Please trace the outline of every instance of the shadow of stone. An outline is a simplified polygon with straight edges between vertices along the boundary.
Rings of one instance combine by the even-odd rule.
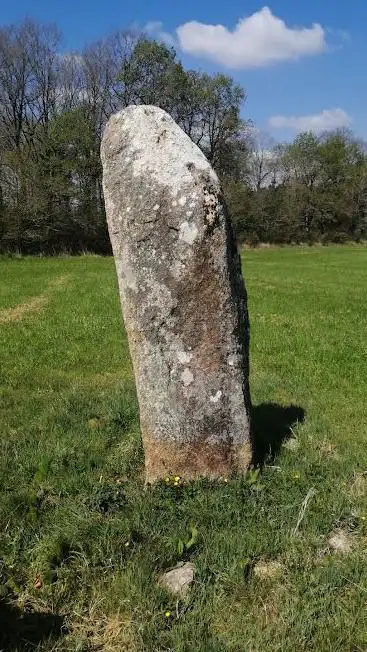
[[[305,419],[305,410],[298,406],[291,405],[286,407],[272,403],[263,403],[252,407],[251,415],[252,419],[251,423],[253,448],[253,458],[252,463],[256,466],[262,466],[268,461],[273,461],[278,454],[283,443],[292,437],[292,427],[299,423],[303,423]]]
[[[48,613],[30,612],[24,611],[14,605],[0,601],[0,652],[27,652],[34,649],[40,643],[46,640],[53,640],[62,635],[67,633],[64,627],[64,619],[62,616]]]

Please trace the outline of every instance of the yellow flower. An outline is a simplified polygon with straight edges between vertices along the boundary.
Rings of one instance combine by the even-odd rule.
[[[166,483],[169,483],[170,482],[170,478],[168,477],[166,477],[165,480]]]
[[[174,479],[175,482],[179,482],[181,478],[179,477],[181,476],[175,476]]]
[[[171,617],[171,611],[166,611],[165,613],[165,617],[167,618]]]
[[[294,480],[295,479],[299,479],[300,478],[300,474],[299,472],[295,472],[293,475]]]
[[[130,545],[129,541],[126,541],[124,545],[126,546],[124,547],[128,547]]]
[[[361,520],[364,520],[362,521],[366,520],[366,516],[361,516],[361,518],[360,516]]]
[[[174,483],[174,486],[178,486],[179,484],[179,482],[178,481],[174,481],[173,485]]]

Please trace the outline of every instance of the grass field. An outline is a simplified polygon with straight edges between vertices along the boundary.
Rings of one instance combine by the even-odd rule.
[[[41,259],[0,259],[0,598],[0,650],[33,650],[129,652],[300,652],[358,652],[367,650],[367,326],[367,248],[352,247],[247,250],[244,257],[252,329],[251,350],[251,382],[259,460],[267,458],[260,475],[209,484],[206,480],[179,487],[163,485],[144,490],[137,404],[126,338],[123,332],[113,260],[96,257]],[[183,558],[193,560],[198,571],[188,602],[176,602],[156,582],[160,574]],[[184,549],[194,525],[199,533],[194,546]]]

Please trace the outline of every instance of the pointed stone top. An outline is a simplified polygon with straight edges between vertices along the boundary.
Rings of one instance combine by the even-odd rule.
[[[218,179],[216,174],[200,149],[182,130],[167,112],[156,106],[144,105],[137,105],[128,107],[111,117],[106,127],[103,138],[102,151],[102,160],[114,159],[117,155],[121,164],[128,166],[132,171],[132,176],[137,177],[148,174],[161,184],[171,189],[172,195],[176,196],[186,184],[192,188],[192,170],[205,173],[209,183],[218,184]]]

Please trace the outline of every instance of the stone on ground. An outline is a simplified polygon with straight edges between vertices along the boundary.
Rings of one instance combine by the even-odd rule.
[[[175,596],[183,598],[188,594],[191,585],[194,579],[195,572],[195,568],[194,564],[190,562],[186,562],[179,565],[173,569],[163,574],[160,579],[160,584]]]
[[[235,238],[222,196],[218,178],[203,154],[165,111],[153,106],[132,106],[113,116],[106,127],[102,145],[103,179],[107,219],[116,266],[124,318],[135,375],[140,411],[141,430],[145,451],[147,483],[171,475],[187,479],[204,476],[213,478],[247,470],[251,455],[249,417],[250,402],[248,383],[248,324],[246,296]]]
[[[284,447],[289,450],[292,451],[294,451],[298,450],[299,446],[299,442],[297,438],[293,437],[289,438],[284,444]]]
[[[351,537],[346,532],[341,529],[338,529],[331,535],[328,541],[329,547],[335,552],[339,552],[345,554],[352,552],[353,547],[353,543]]]
[[[262,561],[256,564],[253,569],[254,575],[260,579],[267,580],[271,580],[276,578],[282,575],[283,571],[283,566],[280,562],[274,561],[270,561],[266,562]]]

